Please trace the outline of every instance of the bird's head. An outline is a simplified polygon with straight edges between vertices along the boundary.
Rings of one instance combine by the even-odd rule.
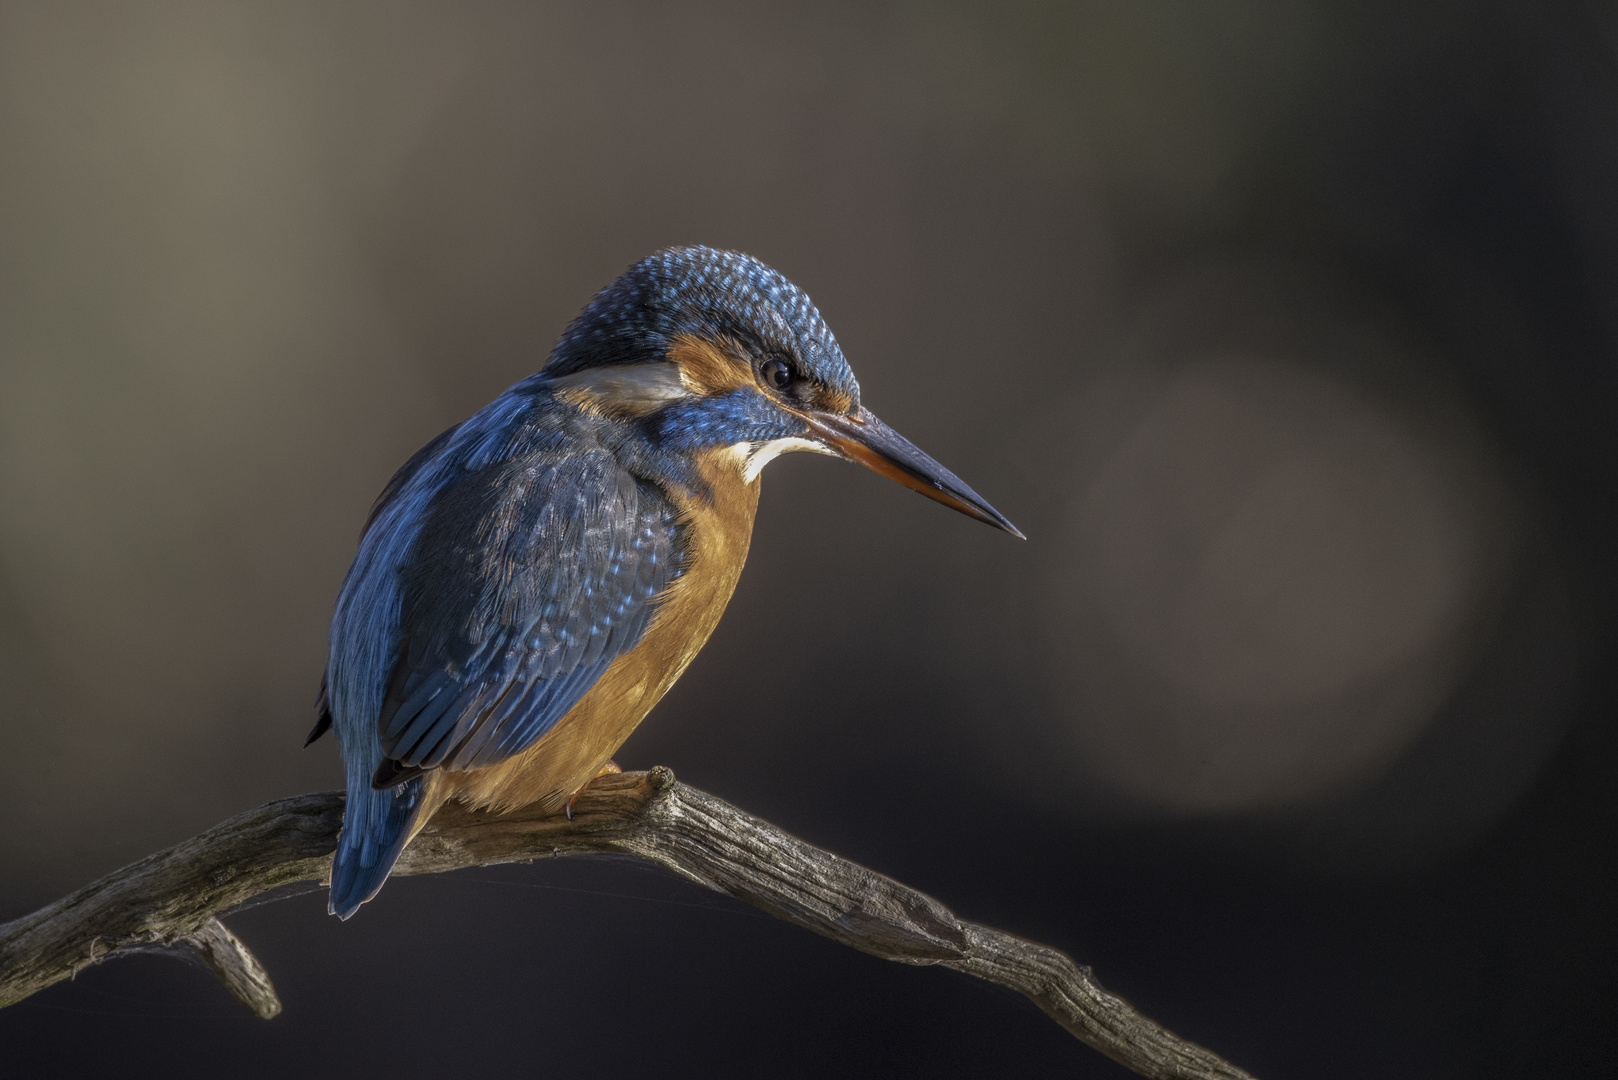
[[[861,402],[859,387],[835,339],[807,295],[779,273],[748,255],[702,247],[667,248],[637,263],[594,298],[563,335],[542,374],[565,400],[611,415],[644,419],[661,444],[675,451],[725,453],[749,483],[772,458],[784,452],[815,451],[855,461],[941,503],[1020,537],[1020,531],[958,478],[874,416]]]

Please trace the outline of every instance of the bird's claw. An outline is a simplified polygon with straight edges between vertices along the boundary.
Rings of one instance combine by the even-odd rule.
[[[568,821],[573,821],[573,807],[585,788],[589,786],[589,782],[585,783],[564,802],[564,811]],[[605,762],[592,780],[608,775],[621,773],[622,769],[614,760],[610,759]]]

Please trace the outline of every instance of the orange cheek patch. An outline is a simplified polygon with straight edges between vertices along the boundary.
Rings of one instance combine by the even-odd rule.
[[[682,380],[693,392],[706,396],[716,396],[755,383],[751,364],[726,343],[707,340],[691,335],[680,335],[672,341],[667,355],[679,368]]]
[[[820,392],[818,405],[826,411],[841,414],[852,413],[855,407],[852,397],[840,390],[827,387]]]

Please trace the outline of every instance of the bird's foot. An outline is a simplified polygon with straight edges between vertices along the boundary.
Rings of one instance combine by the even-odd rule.
[[[585,788],[589,786],[589,782],[585,783],[566,800],[564,807],[567,819],[571,821],[573,817],[573,807]],[[606,761],[592,780],[603,776],[621,773],[622,769],[613,759]]]

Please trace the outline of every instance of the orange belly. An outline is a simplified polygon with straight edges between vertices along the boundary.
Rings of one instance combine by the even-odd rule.
[[[688,666],[714,630],[733,592],[748,553],[759,492],[758,481],[745,482],[730,452],[717,450],[702,463],[701,472],[711,487],[712,499],[683,500],[680,509],[688,529],[689,547],[685,571],[668,590],[638,646],[612,663],[589,692],[534,745],[508,761],[481,770],[429,773],[426,800],[430,806],[454,797],[469,806],[504,811],[538,802],[553,810],[595,776]]]

